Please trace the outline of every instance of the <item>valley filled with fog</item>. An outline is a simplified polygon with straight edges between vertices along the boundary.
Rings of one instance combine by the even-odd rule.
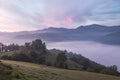
[[[48,49],[52,49],[54,48],[62,50],[66,50],[69,52],[73,52],[77,54],[80,54],[96,62],[107,66],[115,65],[119,66],[118,67],[120,71],[120,63],[119,65],[120,57],[119,59],[120,55],[120,26],[114,26],[110,27],[101,25],[93,24],[94,25],[82,26],[73,29],[61,28],[56,28],[52,27],[40,30],[31,31],[13,32],[1,32],[0,35],[0,41],[5,44],[16,43],[20,45],[22,45],[26,42],[30,42],[36,39],[40,39],[44,42],[45,42]]]
[[[46,43],[48,49],[52,49],[54,48],[62,50],[66,50],[70,52],[70,51],[75,53],[80,54],[96,62],[106,65],[106,66],[117,65],[120,71],[120,63],[119,65],[120,57],[120,46],[114,45],[108,45],[95,42],[89,41],[67,41],[69,42],[65,41],[67,42],[56,42]]]

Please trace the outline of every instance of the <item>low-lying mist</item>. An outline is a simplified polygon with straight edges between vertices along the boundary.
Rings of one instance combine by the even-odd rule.
[[[107,45],[99,43],[88,41],[73,41],[69,42],[69,41],[67,42],[58,42],[48,43],[46,44],[48,49],[52,49],[54,48],[58,49],[65,50],[77,53],[78,54],[80,54],[96,62],[106,65],[106,66],[117,65],[120,71],[120,63],[119,65],[120,57],[120,46],[111,45]]]
[[[120,46],[116,45],[108,45],[95,42],[89,41],[73,41],[57,42],[51,42],[45,41],[46,45],[48,49],[52,49],[54,48],[62,50],[67,50],[68,52],[72,52],[83,55],[84,56],[98,63],[100,63],[107,66],[116,65],[117,65],[120,71],[120,63],[119,65],[120,57]],[[3,37],[0,37],[0,41],[5,44],[16,43],[20,45],[24,44],[26,42],[30,42],[33,40],[29,39],[12,39],[11,37],[7,36]]]

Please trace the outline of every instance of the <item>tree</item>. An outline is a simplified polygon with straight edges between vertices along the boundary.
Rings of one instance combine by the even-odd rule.
[[[39,39],[38,39],[34,41],[33,40],[31,45],[32,49],[37,50],[39,51],[42,47],[42,41]]]
[[[59,53],[56,59],[56,66],[62,68],[67,68],[67,66],[66,62],[67,58],[65,54],[66,53]]]
[[[31,45],[31,49],[35,51],[40,53],[41,54],[46,54],[46,47],[45,43],[41,43],[43,42],[39,39],[38,39],[34,41],[32,41]]]
[[[116,65],[112,65],[114,66],[107,67],[102,70],[101,73],[106,74],[119,76],[120,74],[117,70],[117,66]]]
[[[17,44],[13,44],[15,43],[8,45],[7,48],[8,51],[13,51],[21,49],[19,48],[21,47]]]

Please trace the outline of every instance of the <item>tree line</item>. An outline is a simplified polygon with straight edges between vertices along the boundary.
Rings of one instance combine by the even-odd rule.
[[[58,53],[57,55],[55,54],[51,57],[55,56],[55,59],[53,59],[53,62],[49,61],[47,61],[48,55],[53,54],[51,53],[50,53],[48,49],[46,47],[45,43],[44,43],[39,39],[36,40],[31,42],[28,42],[23,45],[21,45],[15,44],[5,45],[1,43],[0,44],[0,58],[3,59],[13,60],[24,61],[36,63],[45,65],[50,66],[59,67],[57,68],[73,69],[69,67],[72,66],[74,66],[79,67],[76,65],[80,65],[82,67],[78,69],[81,70],[82,70],[86,71],[99,73],[113,75],[119,76],[120,74],[118,71],[117,66],[115,65],[108,67],[102,65],[94,62],[80,55],[70,54],[67,53],[67,51],[63,51]],[[70,64],[71,63],[73,64]]]

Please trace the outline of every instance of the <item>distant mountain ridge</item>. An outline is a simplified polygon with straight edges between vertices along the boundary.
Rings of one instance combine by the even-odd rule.
[[[28,40],[30,41],[36,39],[41,39],[45,41],[55,42],[64,41],[95,41],[100,43],[109,44],[120,45],[120,39],[118,33],[119,35],[120,30],[120,26],[107,26],[95,24],[91,24],[93,25],[81,26],[80,26],[74,29],[61,28],[57,28],[51,27],[41,30],[31,31],[18,32],[12,33],[5,33],[0,34],[2,38],[2,34],[7,35],[10,37],[11,41],[12,39],[17,40],[21,39],[22,40]]]

